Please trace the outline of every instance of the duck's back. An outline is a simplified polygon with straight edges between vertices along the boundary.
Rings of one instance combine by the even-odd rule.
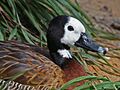
[[[22,84],[34,86],[37,88],[39,88],[38,90],[41,88],[49,88],[47,89],[53,88],[57,88],[63,84],[63,73],[61,69],[51,61],[47,58],[41,54],[40,55],[39,50],[43,50],[38,47],[31,46],[26,44],[17,43],[12,41],[13,42],[8,41],[10,42],[0,42],[0,79],[8,79],[12,78],[16,80],[13,80]],[[15,76],[15,78],[12,77]],[[37,50],[39,51],[36,51]]]

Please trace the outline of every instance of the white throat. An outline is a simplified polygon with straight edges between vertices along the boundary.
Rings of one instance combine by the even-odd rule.
[[[72,58],[72,57],[69,51],[65,49],[59,49],[57,52],[64,58],[68,58],[68,59]]]

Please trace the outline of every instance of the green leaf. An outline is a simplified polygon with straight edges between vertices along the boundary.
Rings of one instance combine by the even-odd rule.
[[[85,80],[99,80],[108,81],[108,79],[103,77],[91,76],[82,76],[80,77],[79,77],[69,81],[61,87],[61,90],[65,90],[66,89],[70,86],[78,82]]]
[[[15,27],[11,32],[9,36],[8,40],[12,40],[13,37],[14,39],[14,37],[17,33],[17,27]]]
[[[29,37],[26,31],[24,30],[22,30],[22,32],[24,36],[26,41],[27,41],[31,44],[34,45],[34,44]]]
[[[2,29],[0,29],[0,41],[4,41],[4,34],[2,33]]]

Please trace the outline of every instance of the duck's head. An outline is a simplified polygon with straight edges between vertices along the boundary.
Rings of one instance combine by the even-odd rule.
[[[54,60],[53,61],[57,64],[61,66],[64,62],[64,58],[71,59],[72,57],[69,51],[67,50],[69,50],[71,45],[74,46],[80,47],[91,51],[103,53],[105,54],[107,50],[107,49],[102,47],[91,40],[86,33],[85,27],[83,25],[78,19],[68,16],[60,16],[56,17],[50,22],[47,33],[48,49],[49,47],[50,53],[51,55]]]

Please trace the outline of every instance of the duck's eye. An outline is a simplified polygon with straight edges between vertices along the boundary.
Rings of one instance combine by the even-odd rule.
[[[74,28],[72,26],[68,26],[68,30],[70,31],[74,31]]]

